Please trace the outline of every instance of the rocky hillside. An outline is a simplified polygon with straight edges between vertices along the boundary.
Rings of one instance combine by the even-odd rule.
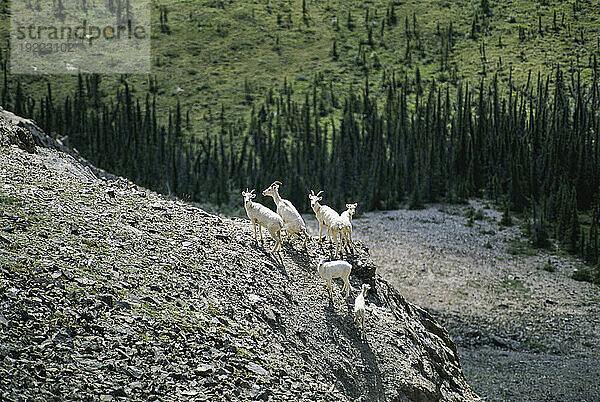
[[[515,225],[510,227],[501,225],[502,213],[481,200],[470,200],[470,205],[429,204],[424,210],[407,210],[370,212],[353,221],[357,237],[370,246],[371,256],[378,266],[378,272],[394,286],[401,290],[405,299],[428,310],[444,325],[457,345],[462,368],[469,384],[488,402],[525,401],[600,401],[600,294],[598,286],[572,279],[573,272],[584,267],[583,262],[552,248],[544,249],[532,248],[521,227],[520,219],[513,217]],[[473,213],[479,217],[471,222],[467,216]]]
[[[285,244],[280,258],[273,257],[254,241],[248,220],[219,218],[178,200],[169,200],[121,178],[114,178],[84,162],[39,131],[33,123],[0,110],[0,349],[0,400],[35,398],[46,400],[78,399],[245,400],[477,400],[463,376],[454,344],[446,331],[427,312],[411,304],[378,275],[364,246],[350,260],[355,268],[350,280],[355,290],[363,282],[370,283],[366,341],[362,341],[353,323],[351,300],[343,301],[340,282],[335,284],[333,303],[328,300],[326,288],[314,269],[317,255],[332,251],[311,242],[306,252],[299,244]]]

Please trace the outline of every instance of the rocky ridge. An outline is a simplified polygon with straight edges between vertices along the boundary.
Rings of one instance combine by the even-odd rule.
[[[354,265],[351,284],[356,290],[364,280],[370,283],[366,341],[362,341],[352,321],[352,300],[344,301],[337,282],[333,302],[329,302],[324,284],[313,266],[319,254],[332,252],[329,246],[320,247],[313,240],[306,251],[299,244],[285,244],[280,258],[272,256],[254,240],[248,220],[220,218],[179,200],[170,200],[125,180],[103,173],[41,132],[34,123],[0,110],[0,400],[37,398],[45,400],[81,399],[182,400],[472,400],[477,398],[463,377],[455,346],[448,334],[427,311],[409,303],[378,275],[364,245],[348,260]]]

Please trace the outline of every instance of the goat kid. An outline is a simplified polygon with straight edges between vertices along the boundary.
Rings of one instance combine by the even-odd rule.
[[[325,262],[325,258],[321,257],[318,262],[317,266],[317,270],[321,278],[326,281],[326,283],[330,298],[333,299],[331,283],[333,278],[341,278],[345,283],[341,291],[346,293],[345,299],[349,297],[350,287],[349,278],[352,267],[348,262],[340,260]]]
[[[364,339],[366,335],[365,332],[365,297],[367,292],[370,288],[370,285],[366,284],[362,284],[361,292],[358,295],[355,300],[354,309],[354,322],[360,327],[361,333],[361,339]]]

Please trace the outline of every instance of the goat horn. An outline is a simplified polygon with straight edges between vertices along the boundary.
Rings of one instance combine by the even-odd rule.
[[[283,184],[279,181],[276,181],[272,184],[275,184],[280,186]]]
[[[255,189],[252,189],[250,192],[252,195],[255,191]]]
[[[318,192],[316,196],[320,196],[320,193],[321,195],[324,191],[322,189],[320,192],[319,190],[319,194]]]

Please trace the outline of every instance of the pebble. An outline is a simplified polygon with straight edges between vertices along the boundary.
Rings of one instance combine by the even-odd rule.
[[[251,362],[246,365],[246,367],[248,370],[253,372],[258,375],[268,377],[270,373],[261,366],[253,362]]]

